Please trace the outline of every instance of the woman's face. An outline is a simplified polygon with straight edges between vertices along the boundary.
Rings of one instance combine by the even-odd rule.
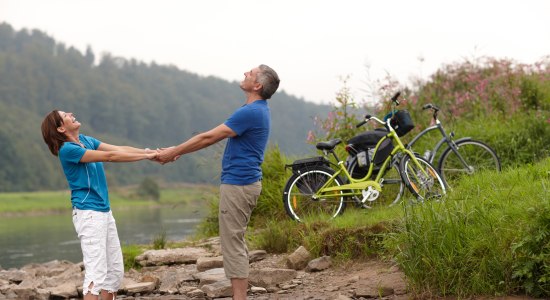
[[[76,119],[73,113],[61,111],[58,112],[63,121],[63,123],[58,129],[62,128],[64,132],[65,131],[69,131],[74,130],[79,128],[81,124]]]

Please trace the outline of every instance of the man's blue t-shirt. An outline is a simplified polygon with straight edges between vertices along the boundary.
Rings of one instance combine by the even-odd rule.
[[[85,148],[74,142],[65,142],[61,147],[59,151],[59,158],[69,185],[71,192],[71,198],[72,206],[78,209],[85,210],[91,210],[103,212],[108,212],[110,209],[110,204],[108,194],[107,184],[102,162],[86,163],[79,162],[86,150],[96,150],[102,142],[92,137],[80,134],[79,139]]]
[[[241,185],[247,185],[259,181],[262,177],[261,165],[264,158],[264,154],[268,139],[270,128],[270,111],[266,100],[257,100],[249,104],[243,106],[237,110],[228,118],[224,124],[233,130],[237,135],[229,139],[226,145],[223,157],[222,164],[221,182],[224,184]]]

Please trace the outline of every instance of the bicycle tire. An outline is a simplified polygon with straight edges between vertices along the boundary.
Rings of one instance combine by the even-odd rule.
[[[400,201],[405,189],[405,186],[401,177],[398,165],[392,162],[392,166],[386,169],[385,174],[383,175],[380,183],[382,190],[379,196],[376,200],[365,203],[369,208],[383,206],[392,206],[396,204]],[[364,178],[369,170],[365,168],[358,167],[356,158],[350,164],[348,171],[354,180]],[[371,179],[376,176],[376,174],[372,174]]]
[[[457,181],[465,175],[468,175],[485,170],[492,170],[501,171],[501,163],[495,151],[489,145],[477,140],[465,140],[461,141],[457,141],[456,145],[460,154],[468,164],[470,168],[467,169],[449,146],[442,154],[438,163],[438,170],[442,178],[447,185],[450,186],[449,184]]]
[[[324,199],[315,199],[311,196],[320,189],[335,172],[335,171],[329,168],[321,166],[299,170],[290,177],[285,186],[283,193],[283,201],[286,213],[293,219],[298,221],[302,221],[306,218],[311,217],[332,219],[340,214],[344,211],[346,204],[343,197],[339,197]],[[344,183],[338,176],[333,183],[338,186]]]
[[[416,157],[422,169],[419,168],[412,160],[410,156],[406,155],[401,159],[399,166],[402,177],[405,184],[411,193],[421,202],[425,200],[440,200],[446,195],[446,186],[439,174],[430,162],[421,157]],[[428,175],[427,177],[423,171]]]

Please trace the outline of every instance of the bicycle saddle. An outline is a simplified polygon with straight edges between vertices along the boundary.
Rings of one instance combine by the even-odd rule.
[[[331,150],[335,148],[335,146],[341,143],[341,139],[335,139],[328,141],[324,142],[320,142],[316,144],[316,148],[319,150]]]

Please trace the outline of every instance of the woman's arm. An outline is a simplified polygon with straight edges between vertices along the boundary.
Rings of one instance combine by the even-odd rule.
[[[84,154],[80,160],[80,162],[84,163],[93,162],[129,162],[138,161],[146,159],[155,159],[157,156],[157,151],[149,150],[152,152],[146,153],[147,151],[143,149],[139,149],[141,153],[137,152],[119,151],[106,151],[90,150],[86,150]]]
[[[102,151],[118,151],[136,153],[152,153],[156,152],[155,150],[151,150],[147,148],[143,149],[129,146],[121,146],[113,145],[102,142],[99,146],[97,150]]]

